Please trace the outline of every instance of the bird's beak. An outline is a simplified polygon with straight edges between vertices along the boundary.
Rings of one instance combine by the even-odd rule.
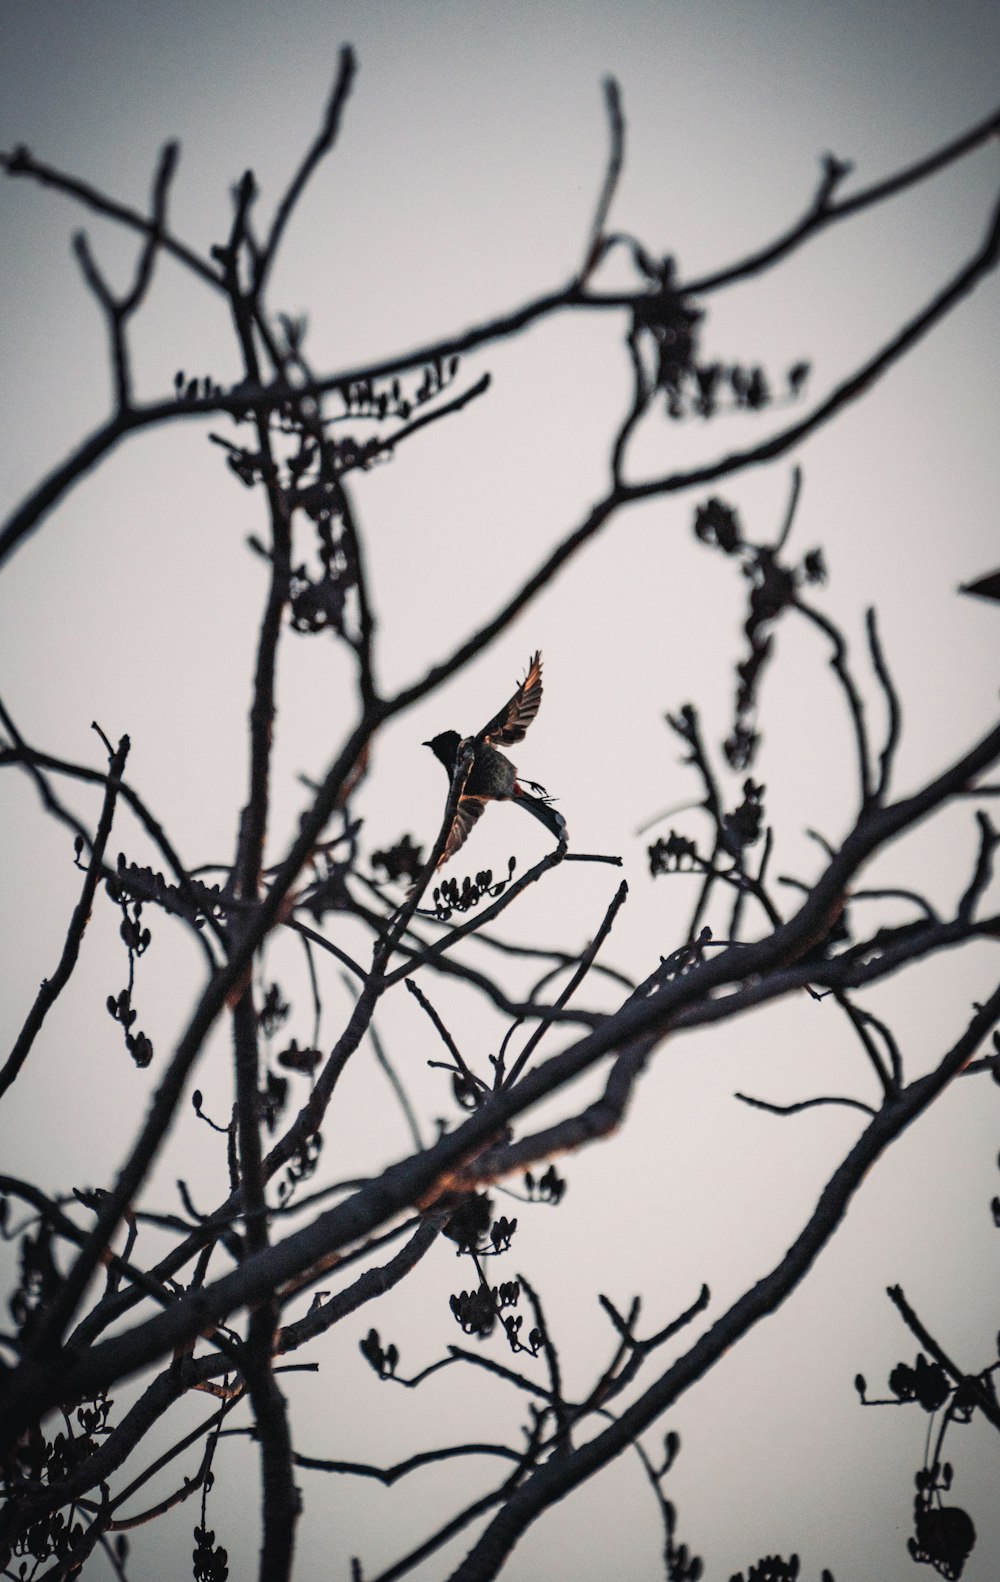
[[[425,741],[420,744],[427,746],[431,746],[432,745],[430,741]]]

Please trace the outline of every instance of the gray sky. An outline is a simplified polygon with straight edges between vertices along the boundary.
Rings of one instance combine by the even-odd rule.
[[[612,223],[677,258],[682,278],[727,262],[778,233],[809,204],[824,151],[853,160],[861,184],[883,176],[983,118],[996,104],[1000,10],[965,0],[660,0],[629,4],[313,3],[0,3],[0,146],[15,144],[141,205],[161,142],[182,138],[172,225],[202,251],[225,234],[230,185],[252,165],[267,213],[317,125],[343,41],[361,63],[338,148],[311,185],[271,287],[272,307],[308,315],[312,365],[328,371],[426,342],[564,282],[578,266],[607,152],[600,79],[619,79],[628,123],[628,160]],[[965,1085],[880,1165],[810,1282],[687,1399],[674,1419],[685,1445],[669,1487],[685,1537],[722,1579],[767,1551],[800,1552],[805,1575],[909,1577],[904,1544],[924,1427],[913,1412],[860,1412],[850,1384],[859,1369],[874,1383],[914,1348],[883,1296],[896,1280],[964,1363],[983,1360],[999,1295],[986,1209],[995,1188],[992,1094]],[[192,864],[229,858],[246,775],[243,726],[263,576],[243,542],[261,518],[204,437],[212,422],[131,440],[16,555],[0,579],[0,692],[30,741],[73,758],[100,762],[90,720],[134,742],[129,770]],[[467,674],[383,734],[360,806],[372,850],[408,829],[429,841],[440,811],[441,770],[417,744],[444,726],[476,729],[542,647],[547,701],[519,762],[557,794],[579,849],[623,852],[632,892],[608,953],[640,973],[673,948],[689,897],[647,878],[641,823],[698,793],[661,718],[689,698],[703,704],[709,739],[726,735],[742,610],[740,578],[691,539],[692,495],[622,515]],[[785,1247],[858,1126],[848,1110],[779,1122],[732,1102],[740,1086],[782,1103],[823,1091],[865,1091],[866,1074],[822,1008],[796,1002],[758,1016],[744,1033],[664,1047],[619,1141],[567,1164],[572,1193],[560,1214],[525,1216],[515,1259],[541,1287],[579,1388],[602,1366],[611,1341],[595,1314],[597,1289],[624,1305],[641,1289],[651,1330],[711,1285],[714,1314]],[[992,278],[866,398],[792,458],[721,487],[755,538],[775,533],[795,459],[804,469],[798,548],[823,544],[833,577],[821,600],[863,654],[863,608],[875,603],[906,711],[897,789],[908,789],[969,743],[995,718],[997,611],[954,590],[997,564],[997,282]],[[494,610],[605,488],[608,441],[627,394],[618,325],[560,317],[517,344],[469,360],[463,378],[492,370],[491,394],[356,485],[380,620],[380,669],[387,688],[415,678]],[[781,373],[807,356],[815,400],[913,314],[972,253],[986,228],[999,174],[992,146],[907,197],[815,241],[775,275],[711,300],[705,350]],[[5,510],[105,414],[109,391],[101,328],[68,247],[80,223],[121,281],[133,251],[62,198],[10,180],[0,187],[4,420],[0,481]],[[104,907],[87,938],[89,976],[67,995],[0,1121],[8,1165],[63,1189],[111,1176],[149,1091],[109,1032],[103,1000],[122,973],[114,919]],[[290,1384],[304,1451],[388,1460],[427,1440],[467,1436],[467,1386],[443,1382],[414,1401],[362,1374],[355,1343],[371,1323],[400,1340],[411,1372],[455,1339],[445,1295],[470,1277],[441,1255],[403,1292],[325,1347],[321,1392]],[[787,630],[765,697],[767,808],[784,834],[778,871],[809,877],[817,862],[806,825],[836,841],[853,816],[849,731],[817,640]],[[0,779],[0,849],[6,874],[4,1029],[19,1027],[34,983],[52,969],[76,877],[37,811],[29,782]],[[526,1538],[504,1576],[656,1574],[657,1515],[626,1457]],[[354,1552],[375,1572],[455,1497],[453,1473],[387,1493],[306,1476],[299,1577],[343,1577]],[[297,644],[282,659],[276,763],[275,856],[304,805],[298,773],[321,774],[352,716],[347,664],[319,643]],[[225,317],[166,264],[135,337],[139,394],[167,394],[175,373],[238,377]],[[873,1008],[897,1016],[914,1072],[951,1043],[996,970],[985,949],[928,970],[918,1004],[896,983],[871,996]],[[661,472],[760,438],[785,422],[785,409],[705,426],[649,424],[635,449],[634,474]],[[579,867],[522,909],[524,936],[580,944],[594,933],[613,887],[609,869]],[[139,967],[143,1014],[160,1051],[183,1024],[198,975],[194,955],[154,922],[158,955]],[[964,888],[975,844],[970,813],[955,811],[937,843],[920,834],[878,869],[885,884],[928,870],[931,896],[945,906]],[[386,1163],[407,1141],[372,1070],[347,1095],[359,1123],[335,1132],[336,1176]],[[998,1545],[993,1448],[969,1435],[955,1490],[983,1533],[966,1582],[991,1582]],[[257,1542],[237,1506],[256,1470],[249,1448],[219,1480],[211,1518],[240,1572]],[[384,1029],[431,1121],[444,1101],[425,1073],[429,1036],[405,1004]],[[475,865],[537,857],[541,836],[498,809],[476,834]],[[191,1507],[144,1541],[161,1572],[189,1547]],[[176,1133],[209,1202],[222,1180],[204,1167],[205,1135],[185,1118]],[[222,1113],[227,1102],[226,1039],[220,1035],[197,1079]],[[54,1143],[37,1121],[55,1105],[87,1119]],[[490,1433],[514,1432],[511,1403],[489,1394]],[[164,1204],[185,1164],[173,1162],[156,1181]],[[469,1043],[495,1048],[496,1029],[464,1025]],[[591,709],[603,716],[600,742],[579,728]],[[343,1008],[331,983],[327,1034]]]

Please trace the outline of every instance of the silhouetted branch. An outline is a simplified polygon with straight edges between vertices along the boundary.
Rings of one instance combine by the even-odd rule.
[[[373,1479],[388,1487],[420,1468],[457,1458],[480,1455],[495,1456],[522,1463],[522,1454],[503,1445],[479,1443],[461,1444],[417,1453],[387,1468],[380,1468],[369,1464],[314,1457],[295,1452],[295,1464],[312,1470],[358,1476]]]
[[[386,1052],[373,1022],[369,1027],[368,1031],[377,1060],[388,1080],[402,1111],[415,1147],[419,1151],[423,1145],[419,1124],[415,1112],[404,1087]]]
[[[262,293],[291,215],[312,173],[333,146],[339,133],[343,112],[357,70],[355,52],[346,44],[340,51],[338,71],[320,130],[290,184],[278,207],[266,242],[258,259],[254,286],[255,294]]]
[[[40,772],[46,770],[94,785],[107,785],[108,774],[85,765],[78,765],[28,747],[17,731],[4,705],[0,701],[0,720],[16,744],[13,748],[0,748],[0,766],[19,763],[31,772],[46,806],[79,834],[87,849],[92,849],[92,839],[82,824],[58,803]],[[179,889],[194,915],[201,912],[209,930],[221,939],[222,931],[210,909],[203,909],[191,884],[191,878],[162,825],[154,816],[134,788],[122,779],[118,795],[129,807],[161,853],[177,880]],[[194,931],[202,942],[209,967],[217,965],[199,929]]]
[[[485,1086],[474,1074],[468,1066],[453,1038],[440,1016],[426,995],[412,979],[406,979],[406,987],[428,1016],[451,1057],[453,1064],[450,1068],[459,1073],[465,1080],[476,1088],[481,1089]]]
[[[280,1354],[298,1347],[396,1286],[427,1253],[439,1236],[439,1225],[434,1219],[423,1219],[418,1224],[404,1247],[385,1265],[367,1268],[354,1282],[326,1300],[315,1301],[306,1316],[284,1326],[275,1337],[275,1352]]]
[[[610,145],[608,164],[591,229],[578,284],[584,286],[600,259],[603,248],[605,227],[624,163],[625,125],[619,88],[614,78],[609,77],[604,80],[603,86],[609,125]]]
[[[978,810],[975,815],[980,837],[976,866],[970,882],[960,900],[957,910],[957,920],[967,924],[972,920],[977,902],[982,896],[992,878],[995,852],[1000,841],[1000,834],[993,827],[988,815]]]
[[[779,556],[787,541],[793,527],[801,495],[802,479],[802,468],[797,464],[792,467],[790,494],[785,516],[777,538],[772,548],[772,553],[775,558]]]
[[[884,1092],[888,1094],[894,1092],[903,1080],[902,1062],[896,1040],[887,1025],[872,1013],[858,1008],[843,990],[833,989],[835,999],[848,1016],[867,1054]],[[870,1032],[872,1027],[881,1035],[888,1053],[891,1067],[891,1075],[886,1071],[885,1064]]]
[[[965,1374],[953,1361],[944,1349],[928,1331],[906,1299],[902,1289],[899,1285],[887,1287],[887,1294],[908,1327],[920,1343],[948,1373],[956,1384],[962,1385],[974,1400],[977,1407],[995,1428],[1000,1429],[1000,1407],[995,1396],[978,1376]]]
[[[821,870],[786,919],[770,897],[767,876],[776,834],[764,817],[763,787],[745,780],[742,805],[728,810],[691,705],[672,721],[702,782],[714,839],[709,857],[671,831],[662,868],[696,872],[700,886],[687,939],[653,940],[633,977],[595,963],[626,893],[622,884],[593,940],[575,952],[508,944],[490,935],[496,916],[564,860],[619,863],[615,856],[568,852],[565,836],[526,874],[441,885],[431,915],[416,912],[447,842],[481,733],[458,754],[438,835],[425,861],[409,832],[388,852],[365,856],[358,793],[378,731],[469,663],[511,624],[608,522],[630,507],[784,456],[863,394],[995,267],[1000,255],[1000,207],[981,246],[907,323],[806,413],[759,442],[683,470],[627,481],[628,447],[663,392],[671,416],[686,415],[680,377],[692,378],[691,410],[711,417],[720,365],[694,364],[695,297],[762,270],[829,224],[901,192],[997,134],[997,115],[926,158],[844,200],[836,198],[850,167],[827,155],[810,212],[768,247],[699,282],[678,285],[671,261],[607,227],[623,161],[625,126],[617,84],[605,83],[611,149],[579,273],[565,286],[425,348],[356,370],[314,375],[304,355],[305,320],[265,312],[264,289],[306,183],[336,140],[356,67],[345,47],[321,128],[278,202],[266,240],[258,240],[256,180],[248,170],[233,189],[227,236],[207,264],[166,230],[176,144],[162,150],[148,218],[16,150],[1,163],[140,233],[142,246],[129,290],[116,295],[81,235],[76,257],[107,321],[118,411],[33,490],[0,531],[0,561],[128,434],[217,412],[241,422],[237,441],[211,434],[237,479],[262,493],[271,536],[251,540],[270,577],[257,631],[246,788],[232,866],[186,871],[159,823],[122,779],[127,737],[103,774],[32,751],[0,704],[0,765],[19,763],[33,778],[46,810],[73,830],[88,867],[55,975],[42,989],[0,1078],[0,1096],[16,1075],[49,1006],[69,978],[100,882],[123,910],[130,988],[141,904],[181,917],[198,936],[208,967],[196,1002],[111,1187],[75,1195],[94,1220],[88,1231],[32,1183],[0,1177],[0,1192],[32,1213],[4,1236],[20,1242],[22,1281],[12,1301],[14,1366],[0,1370],[5,1478],[14,1495],[0,1519],[0,1569],[28,1533],[52,1579],[75,1573],[100,1543],[122,1573],[106,1534],[149,1521],[202,1489],[195,1568],[226,1559],[207,1527],[206,1499],[225,1412],[246,1399],[260,1450],[263,1521],[261,1578],[290,1577],[298,1508],[296,1465],[375,1478],[388,1486],[419,1467],[485,1453],[514,1463],[504,1483],[466,1506],[381,1575],[400,1577],[485,1513],[493,1514],[454,1577],[490,1578],[535,1518],[628,1447],[635,1448],[661,1508],[667,1574],[695,1578],[660,1485],[677,1451],[671,1434],[659,1472],[637,1438],[795,1288],[836,1230],[867,1170],[963,1071],[996,1069],[997,1056],[973,1057],[1000,1017],[999,988],[932,1072],[906,1086],[895,1034],[851,995],[942,950],[1000,936],[1000,918],[983,906],[1000,837],[980,810],[978,856],[953,916],[940,917],[918,888],[854,889],[860,871],[896,839],[971,789],[1000,757],[1000,725],[908,798],[886,801],[903,718],[871,610],[867,644],[888,717],[877,765],[842,631],[797,591],[824,575],[819,551],[797,568],[779,564],[801,498],[798,466],[775,543],[749,545],[729,510],[714,540],[752,579],[749,632],[794,607],[825,634],[855,733],[861,806],[839,849],[821,838]],[[637,1335],[638,1296],[625,1317],[602,1295],[616,1338],[611,1359],[578,1401],[567,1395],[559,1349],[540,1295],[526,1277],[490,1286],[486,1271],[509,1249],[518,1221],[494,1215],[491,1187],[530,1167],[520,1200],[558,1205],[566,1187],[551,1160],[613,1135],[659,1045],[792,994],[825,992],[843,1009],[880,1086],[879,1108],[842,1094],[779,1104],[738,1092],[740,1101],[780,1116],[834,1103],[862,1111],[867,1121],[785,1255],[650,1383],[650,1356],[708,1307],[707,1286],[685,1312],[645,1340]],[[363,522],[344,481],[488,390],[489,374],[452,397],[460,351],[495,343],[560,311],[621,314],[633,385],[610,445],[611,486],[481,626],[393,696],[382,697],[375,671],[376,601],[367,571]],[[526,1371],[456,1346],[407,1377],[373,1327],[360,1350],[381,1379],[411,1390],[446,1368],[466,1364],[529,1398],[524,1450],[471,1440],[388,1465],[298,1455],[275,1363],[406,1280],[441,1237],[475,1269],[476,1288],[450,1299],[463,1333],[505,1340]],[[355,662],[354,711],[280,861],[266,869],[270,806],[281,805],[273,752],[279,646],[286,627],[344,643]],[[244,375],[229,391],[179,376],[174,400],[134,405],[125,328],[148,294],[160,250],[225,295]],[[386,1167],[309,1192],[335,1093],[368,1032],[403,1110],[413,1147]],[[192,1094],[201,1139],[230,1178],[226,1201],[202,1213],[200,1180],[188,1171],[161,1213],[146,1195],[208,1036],[224,1012],[232,1013],[234,1113]],[[375,1030],[385,996],[405,981],[446,1046],[456,1105],[431,1146]],[[413,976],[423,967],[455,979],[510,1020],[486,1083],[472,1066]],[[304,939],[313,1044],[272,1044],[290,1008],[277,980],[259,991],[262,947],[285,925]],[[190,1390],[214,1394],[223,1405],[113,1497],[108,1481]],[[113,814],[125,801],[178,880],[105,855]],[[122,1502],[198,1439],[206,1439],[198,1470],[137,1516],[119,1517]],[[350,970],[356,997],[324,1057],[319,1048],[326,971],[320,950]],[[467,939],[527,965],[528,1000],[506,993],[499,972],[465,962]],[[95,835],[55,795],[55,773],[103,788]],[[920,916],[859,935],[856,900],[906,900]],[[595,968],[623,992],[608,1013],[567,1008],[583,978]],[[599,294],[587,284],[613,247],[629,256],[639,288]],[[144,1369],[155,1369],[117,1421],[105,1392]],[[721,894],[732,899],[728,937],[712,937],[705,910]],[[556,1054],[534,1058],[552,1024],[576,1024]],[[769,399],[761,370],[745,402],[734,370],[734,404],[756,409]],[[396,908],[366,867],[412,886]],[[298,562],[300,524],[310,533],[323,575]],[[39,1425],[48,1409],[62,1409],[66,1431],[50,1443]],[[348,954],[349,929],[372,934],[370,960]],[[758,901],[760,937],[743,940],[746,897]],[[507,1049],[525,1021],[534,1024],[506,1075]],[[557,974],[567,977],[553,1004],[540,1000]],[[789,375],[790,400],[803,386],[803,362]],[[534,1358],[546,1364],[545,1384],[529,1376]],[[63,1538],[37,1537],[51,1516]],[[997,1410],[988,1373],[977,1384]],[[421,366],[421,387],[397,376]],[[904,1319],[925,1334],[898,1292]],[[323,409],[334,391],[344,411]]]
[[[845,1096],[820,1096],[787,1104],[778,1104],[736,1091],[733,1097],[749,1106],[773,1114],[783,1116],[799,1113],[809,1109],[824,1106],[845,1106],[859,1110],[870,1116],[876,1113],[875,1109],[862,1101]]]
[[[904,325],[878,352],[844,380],[804,418],[756,445],[693,469],[626,486],[623,492],[628,502],[698,486],[786,454],[868,390],[996,266],[1000,249],[1000,206],[995,206],[986,234],[979,249],[938,294]]]
[[[865,706],[850,670],[846,641],[832,621],[797,596],[794,606],[827,636],[832,648],[830,663],[842,688],[854,730],[859,784],[859,805],[863,807],[875,796],[870,763],[870,750],[865,719]]]
[[[107,284],[91,252],[85,232],[77,232],[73,239],[74,250],[86,282],[97,299],[106,320],[110,344],[117,411],[125,413],[132,405],[132,380],[125,335],[126,324],[143,302],[150,285],[157,251],[165,236],[167,196],[179,157],[179,144],[167,143],[162,150],[153,185],[150,226],[137,264],[132,287],[123,296],[117,297]]]
[[[840,165],[831,154],[826,156],[817,193],[803,218],[774,242],[738,263],[687,283],[684,290],[691,295],[705,295],[765,270],[831,223],[849,217],[899,194],[931,176],[995,136],[1000,125],[1000,111],[994,111],[986,119],[930,155],[838,202],[832,203],[831,171],[848,175],[851,167]]]
[[[887,666],[879,637],[875,609],[869,609],[866,613],[866,629],[874,668],[885,695],[888,713],[888,725],[885,743],[879,758],[879,775],[874,791],[875,798],[881,802],[888,793],[894,759],[901,727],[901,711],[898,695]]]
[[[405,964],[386,974],[384,985],[387,989],[406,978],[418,968],[431,963],[469,934],[478,931],[483,924],[491,921],[530,885],[535,883],[547,872],[563,860],[566,854],[565,834],[558,846],[506,888],[504,893],[464,924],[456,925],[450,933],[427,945],[421,953],[413,956]],[[441,848],[448,834],[445,830]]]
[[[959,1070],[1000,1015],[1000,987],[973,1018],[963,1034],[933,1072],[911,1084],[875,1116],[822,1191],[816,1209],[779,1263],[729,1308],[694,1345],[610,1425],[589,1442],[535,1470],[510,1497],[451,1576],[449,1582],[486,1582],[496,1575],[513,1546],[538,1516],[633,1442],[638,1434],[670,1408],[744,1333],[777,1308],[805,1274],[825,1244],[829,1241],[866,1173],[899,1134],[920,1114]]]
[[[14,1082],[51,1007],[69,980],[77,961],[82,940],[90,915],[98,883],[101,877],[104,853],[110,833],[122,776],[130,744],[127,736],[122,738],[110,761],[104,799],[80,897],[71,917],[60,958],[53,975],[43,980],[32,1006],[9,1055],[0,1068],[0,1099]]]
[[[597,933],[582,955],[575,971],[555,1001],[557,1009],[564,1008],[590,969],[598,953],[611,930],[618,912],[625,900],[628,892],[628,885],[623,881],[611,902]],[[505,1085],[514,1085],[547,1029],[553,1024],[547,1019],[539,1023],[521,1051],[505,1079]]]
[[[154,188],[153,214],[150,219],[86,183],[36,159],[26,147],[18,146],[8,154],[0,154],[0,167],[11,177],[23,176],[70,196],[86,207],[137,232],[146,239],[147,245],[160,246],[205,283],[219,289],[224,289],[221,276],[209,263],[165,230],[165,200],[167,187],[175,169],[179,151],[177,143],[167,143],[161,153]]]

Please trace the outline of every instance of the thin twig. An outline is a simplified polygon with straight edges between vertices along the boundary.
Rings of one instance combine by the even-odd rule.
[[[262,293],[291,215],[312,173],[333,146],[338,135],[345,105],[353,83],[357,67],[354,50],[345,44],[340,51],[338,69],[321,127],[277,208],[271,228],[258,260],[254,289],[256,296]]]
[[[603,87],[610,134],[610,145],[608,162],[590,233],[582,267],[578,278],[580,286],[584,286],[602,256],[606,224],[623,166],[625,146],[625,125],[619,86],[614,78],[609,76],[603,81]]]
[[[49,1010],[69,980],[77,961],[84,933],[88,924],[98,883],[103,875],[103,857],[110,834],[125,763],[130,747],[129,739],[125,735],[111,758],[103,803],[80,896],[72,914],[59,961],[51,977],[42,981],[33,1004],[9,1055],[0,1068],[0,1099],[18,1076]]]
[[[888,793],[894,760],[902,724],[900,701],[885,659],[878,631],[876,613],[873,607],[866,610],[866,628],[873,665],[886,699],[888,714],[888,724],[885,742],[879,757],[879,776],[874,790],[875,800],[882,801]]]
[[[817,192],[803,218],[776,240],[741,261],[686,283],[683,290],[692,295],[704,295],[763,271],[827,226],[902,193],[988,141],[1000,131],[1000,112],[994,110],[987,118],[928,156],[836,203],[830,203],[827,172],[825,168]]]
[[[628,894],[628,884],[623,881],[608,907],[597,934],[582,954],[576,969],[555,1002],[557,1008],[563,1009],[583,980],[608,936],[618,913]],[[505,1087],[515,1083],[544,1034],[552,1024],[550,1020],[544,1020],[537,1025],[505,1078]]]
[[[872,1106],[862,1101],[846,1096],[819,1096],[804,1100],[782,1105],[771,1102],[736,1091],[733,1096],[738,1100],[754,1108],[773,1114],[783,1116],[799,1113],[812,1108],[823,1106],[845,1106],[859,1110],[871,1117],[877,1113]]]

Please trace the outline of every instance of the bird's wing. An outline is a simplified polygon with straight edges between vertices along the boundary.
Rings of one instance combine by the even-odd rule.
[[[536,652],[530,662],[525,678],[503,709],[491,720],[482,733],[484,740],[494,745],[509,746],[521,741],[538,711],[542,696],[541,653]]]
[[[437,865],[439,867],[449,860],[463,845],[475,823],[482,814],[486,806],[486,799],[472,796],[461,796],[444,849]]]

